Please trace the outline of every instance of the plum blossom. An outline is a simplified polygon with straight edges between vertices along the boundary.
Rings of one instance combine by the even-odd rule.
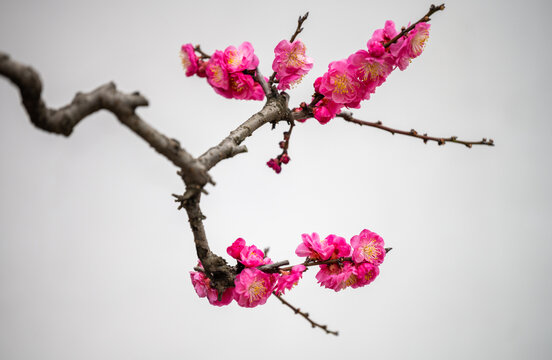
[[[217,290],[216,290],[210,286],[210,280],[204,273],[197,271],[190,272],[191,280],[195,290],[199,297],[207,297],[210,304],[217,306],[222,306],[227,305],[233,300],[234,296],[234,287],[227,288],[222,295],[221,299],[219,301]],[[197,266],[202,267],[200,261]]]
[[[232,73],[240,72],[246,70],[255,70],[259,63],[259,59],[254,53],[253,47],[250,42],[244,42],[237,48],[233,46],[229,46],[225,49],[224,54],[224,60],[227,66],[227,70]]]
[[[279,90],[286,90],[299,83],[302,79],[311,69],[313,65],[313,60],[305,55],[306,48],[304,44],[301,40],[295,40],[292,44],[287,40],[283,40],[278,43],[274,50],[275,58],[272,65],[272,69],[276,72],[276,79],[279,80],[278,87]]]
[[[320,284],[320,285],[333,290],[337,292],[342,290],[349,286],[354,282],[350,279],[354,279],[354,266],[349,262],[345,262],[342,264],[337,264],[337,263],[325,265],[320,265],[320,271],[316,274],[316,278]]]
[[[186,76],[190,77],[191,76],[197,73],[198,69],[198,59],[195,53],[193,45],[189,43],[181,46],[180,56],[183,68],[186,70]]]
[[[408,66],[413,58],[418,57],[423,51],[426,42],[429,37],[429,32],[430,24],[422,22],[417,24],[411,32],[407,36],[400,39],[394,44],[390,45],[390,52],[395,58],[395,64],[401,70],[405,70]]]
[[[227,248],[227,253],[232,257],[236,259],[240,259],[240,254],[246,243],[244,239],[242,238],[237,238],[232,244],[232,245]]]
[[[367,43],[367,47],[370,49],[375,49],[377,48],[382,49],[378,46],[373,44],[380,44],[382,45],[388,42],[396,36],[398,35],[398,31],[396,30],[395,23],[391,20],[387,20],[385,23],[384,28],[375,30],[371,38]]]
[[[228,90],[229,84],[229,75],[224,60],[224,56],[223,52],[217,50],[210,58],[205,69],[207,80],[210,85],[216,90],[218,89],[223,90]]]
[[[293,286],[297,285],[298,281],[302,278],[302,275],[306,268],[304,265],[297,265],[293,266],[290,272],[289,271],[284,273],[278,278],[277,285],[275,291],[278,295],[284,294],[285,290],[290,290]]]
[[[336,259],[342,257],[347,257],[351,255],[351,246],[346,242],[345,238],[335,235],[331,234],[326,237],[324,241],[330,246],[333,246],[334,250],[330,256],[330,259]]]
[[[255,268],[246,268],[241,273],[236,276],[235,285],[234,298],[240,306],[251,308],[265,303],[272,292],[274,287],[274,277]]]
[[[343,104],[350,107],[356,107],[354,104],[358,103],[362,98],[364,94],[362,90],[362,86],[356,78],[355,74],[349,69],[347,60],[342,60],[338,61],[330,62],[328,71],[322,77],[319,87],[319,93],[330,99],[332,101],[339,104]]]
[[[328,260],[333,253],[335,249],[335,245],[328,243],[328,237],[321,242],[318,233],[312,233],[312,235],[302,234],[302,238],[303,242],[298,246],[295,252],[298,256],[303,257],[308,257],[314,260]]]
[[[368,262],[376,266],[380,265],[383,261],[386,253],[383,239],[377,234],[366,229],[365,229],[358,235],[356,235],[351,238],[351,244],[353,247],[353,253],[352,258],[355,263]]]
[[[368,90],[367,94],[374,92],[376,87],[381,85],[386,79],[393,69],[393,63],[392,58],[388,56],[382,57],[376,57],[372,55],[367,51],[363,50],[359,50],[348,58],[349,66],[350,70],[355,74],[358,80],[366,84]]]
[[[355,265],[354,274],[354,279],[355,281],[351,283],[351,288],[358,288],[370,284],[379,274],[379,267],[370,263],[366,262],[364,263]]]
[[[264,264],[264,253],[254,245],[249,246],[244,246],[241,250],[239,259],[241,263],[247,267],[254,267],[259,266]]]

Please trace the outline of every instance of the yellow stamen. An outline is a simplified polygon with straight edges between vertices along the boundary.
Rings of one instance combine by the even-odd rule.
[[[375,247],[373,242],[370,242],[362,247],[362,252],[364,256],[365,259],[369,261],[377,259],[380,253],[379,249]]]
[[[181,51],[180,54],[181,61],[182,65],[185,70],[191,65],[191,61],[189,59],[188,55],[183,51]]]
[[[339,74],[335,79],[334,82],[335,86],[334,91],[337,93],[341,94],[345,94],[349,93],[350,80],[347,75],[343,74]]]
[[[262,280],[256,280],[250,284],[249,289],[248,287],[248,292],[250,296],[249,298],[249,302],[251,303],[258,300],[266,294],[267,289],[264,285],[264,281]]]

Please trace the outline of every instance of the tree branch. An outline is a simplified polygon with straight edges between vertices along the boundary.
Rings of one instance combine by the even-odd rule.
[[[117,90],[114,83],[105,84],[88,93],[77,93],[71,103],[59,109],[49,109],[41,97],[42,89],[42,82],[37,72],[32,68],[10,59],[8,55],[0,52],[0,74],[11,80],[13,84],[19,88],[23,104],[33,124],[44,131],[69,136],[77,124],[86,117],[102,109],[108,110],[116,116],[119,121],[143,139],[158,152],[182,170],[186,178],[192,182],[204,185],[208,182],[212,182],[204,166],[184,149],[180,145],[179,141],[168,137],[156,130],[135,113],[135,109],[139,106],[147,106],[148,102],[146,98],[137,92],[126,94]]]
[[[452,136],[448,138],[444,138],[429,136],[426,134],[420,135],[416,130],[412,129],[409,131],[400,130],[388,127],[383,125],[381,121],[376,122],[372,122],[364,121],[353,118],[352,114],[347,112],[342,112],[336,116],[341,117],[346,121],[361,125],[374,127],[391,133],[392,134],[399,134],[413,137],[422,139],[425,144],[429,141],[434,141],[438,143],[438,145],[443,145],[447,142],[462,144],[470,148],[474,145],[483,145],[494,146],[494,142],[493,139],[488,139],[484,138],[480,141],[470,141],[458,140],[457,136]]]
[[[300,309],[295,307],[285,300],[282,296],[278,295],[274,292],[273,291],[273,295],[277,297],[282,303],[292,309],[295,313],[300,315],[306,319],[311,325],[313,328],[317,327],[323,330],[328,334],[331,334],[337,336],[339,335],[338,331],[332,331],[327,329],[327,325],[321,325],[311,320],[308,313],[300,311]]]
[[[203,224],[205,217],[202,213],[199,206],[201,193],[196,191],[187,199],[183,203],[188,216],[191,229],[194,236],[194,240],[198,257],[202,264],[205,273],[209,278],[213,287],[217,290],[220,297],[227,288],[234,286],[234,282],[236,274],[236,269],[228,264],[223,258],[211,252]]]
[[[216,146],[211,148],[199,157],[199,160],[205,167],[208,170],[224,159],[230,158],[240,153],[247,152],[247,148],[239,145],[248,137],[252,135],[254,131],[266,123],[275,122],[288,119],[291,114],[287,106],[288,98],[287,94],[280,95],[268,98],[266,103],[260,111],[252,116],[234,130]]]

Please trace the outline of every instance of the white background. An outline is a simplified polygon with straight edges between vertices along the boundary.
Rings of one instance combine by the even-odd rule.
[[[295,128],[290,149],[291,162],[277,176],[264,163],[276,154],[285,126],[263,128],[245,142],[250,152],[220,163],[211,173],[218,184],[202,202],[207,233],[213,250],[223,255],[227,246],[239,236],[260,247],[270,246],[272,259],[299,262],[294,253],[302,232],[334,233],[349,238],[367,228],[380,234],[393,249],[382,266],[380,277],[368,287],[338,293],[318,287],[311,270],[287,299],[310,313],[314,319],[340,331],[340,337],[325,335],[273,299],[260,308],[214,307],[195,295],[188,273],[196,262],[195,249],[185,213],[177,211],[170,194],[184,191],[174,167],[105,111],[85,119],[68,139],[33,128],[21,106],[18,92],[6,79],[0,79],[0,359],[149,359],[218,358],[264,359],[351,357],[390,359],[549,359],[552,355],[551,234],[550,110],[551,88],[549,24],[550,2],[534,1],[452,1],[434,19],[425,52],[404,73],[397,70],[355,116],[402,129],[467,139],[494,138],[497,146],[468,148],[453,143],[442,146],[334,120],[323,127],[313,120]],[[227,100],[214,93],[203,78],[185,78],[177,55],[181,44],[191,42],[210,52],[246,41],[253,43],[263,74],[270,75],[274,45],[294,32],[298,15],[311,11],[301,37],[316,65],[291,96],[291,106],[310,99],[314,79],[324,73],[328,64],[365,47],[373,31],[392,18],[399,27],[422,17],[430,1],[277,1],[271,2],[39,1],[3,0],[0,4],[0,50],[38,69],[44,82],[44,97],[50,107],[67,104],[77,91],[88,91],[113,79],[122,91],[141,91],[151,102],[138,113],[161,132],[178,139],[194,156],[203,153],[260,108],[263,103]]]

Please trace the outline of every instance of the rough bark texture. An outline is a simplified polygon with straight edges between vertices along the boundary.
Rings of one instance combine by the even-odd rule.
[[[267,101],[263,108],[233,131],[217,145],[211,148],[197,159],[182,148],[178,140],[169,137],[159,132],[135,113],[136,107],[149,105],[147,99],[137,92],[129,94],[118,91],[114,83],[105,84],[88,93],[77,93],[71,103],[59,109],[48,108],[42,98],[42,82],[37,72],[32,68],[10,59],[8,55],[0,52],[0,74],[9,79],[20,91],[22,102],[33,124],[44,131],[69,136],[77,124],[86,117],[102,109],[109,111],[115,115],[120,122],[143,139],[158,152],[180,169],[178,173],[182,178],[186,186],[186,193],[176,196],[181,205],[187,212],[191,229],[193,233],[197,254],[212,284],[221,294],[228,287],[233,286],[237,268],[228,265],[223,258],[211,252],[203,224],[204,217],[200,209],[201,195],[207,183],[215,184],[207,171],[221,161],[247,151],[246,146],[239,145],[257,129],[263,125],[289,119],[291,113],[287,107],[288,98],[286,94],[272,93],[261,74],[263,88],[268,96]]]

